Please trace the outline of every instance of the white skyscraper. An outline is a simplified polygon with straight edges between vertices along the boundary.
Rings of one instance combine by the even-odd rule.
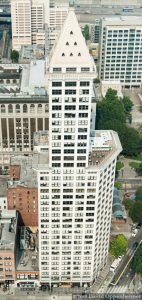
[[[19,51],[22,45],[28,45],[37,44],[41,42],[42,45],[45,37],[42,35],[45,35],[44,31],[45,29],[45,24],[49,24],[49,0],[11,0],[11,6],[12,28],[12,43],[13,49],[17,50]]]
[[[51,286],[54,284],[76,284],[81,286],[87,283],[91,284],[98,274],[100,270],[106,262],[108,252],[111,217],[112,201],[116,159],[122,149],[117,134],[112,131],[94,131],[94,127],[95,103],[91,104],[93,93],[93,80],[96,76],[96,68],[87,48],[74,12],[71,7],[69,13],[65,22],[57,43],[51,54],[48,70],[49,94],[49,139],[48,164],[39,167],[38,177],[39,189],[39,259],[40,281]]]

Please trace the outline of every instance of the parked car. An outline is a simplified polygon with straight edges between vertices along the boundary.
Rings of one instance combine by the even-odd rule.
[[[132,245],[133,250],[136,250],[139,244],[140,243],[136,242]]]
[[[138,229],[135,229],[132,233],[132,237],[135,237],[138,231]]]

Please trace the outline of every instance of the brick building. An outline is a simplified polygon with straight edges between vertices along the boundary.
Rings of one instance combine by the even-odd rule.
[[[23,186],[19,184],[12,184],[14,185],[8,187],[7,192],[7,200],[8,210],[11,210],[16,209],[19,213],[19,221],[20,225],[31,226],[38,226],[38,189],[36,188],[31,188]]]
[[[38,197],[37,178],[37,174],[33,167],[33,159],[34,158],[21,155],[19,156],[14,156],[11,160],[11,164],[9,168],[9,171],[10,179],[8,183],[7,194],[7,206],[8,210],[16,209],[19,213],[19,223],[20,225],[31,226],[38,226]]]
[[[20,166],[18,165],[13,165],[9,167],[9,172],[8,172],[11,179],[12,180],[19,180],[20,178]]]

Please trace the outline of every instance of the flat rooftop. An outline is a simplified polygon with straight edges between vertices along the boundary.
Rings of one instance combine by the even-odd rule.
[[[41,146],[48,145],[49,141],[49,135],[48,131],[39,131],[34,133],[34,138],[33,136],[34,141],[33,142],[34,146]]]
[[[90,140],[89,162],[89,166],[99,168],[102,166],[105,166],[105,162],[106,164],[108,160],[114,156],[114,158],[122,151],[122,147],[117,133],[115,131],[103,130],[96,130],[96,131],[91,133]]]
[[[40,59],[42,58],[43,60],[44,56],[44,46],[40,45],[22,45],[21,49],[19,55],[20,53],[20,60],[31,60],[36,58]]]
[[[27,240],[27,234],[23,235],[20,236],[17,250],[16,259],[16,271],[38,271],[39,269],[39,258],[38,243],[38,239],[37,228],[33,228],[36,230],[28,230],[29,234]],[[21,227],[22,231],[25,231],[26,227]],[[27,242],[28,240],[28,244]]]
[[[14,88],[12,87],[13,90],[12,93],[9,93],[10,86],[9,88],[7,85],[6,89],[4,86],[4,92],[5,93],[1,92],[1,86],[0,89],[0,103],[4,103],[5,104],[10,103],[14,104],[13,103],[17,104],[16,103],[20,104],[21,103],[47,103],[49,102],[48,97],[47,95],[28,95],[20,94],[18,88],[18,94],[15,95]]]
[[[124,16],[120,15],[122,16],[116,16],[106,17],[102,18],[103,25],[113,26],[117,25],[115,26],[128,26],[132,27],[137,25],[138,26],[142,27],[142,17],[140,16]]]
[[[24,187],[24,186],[30,188],[37,188],[38,184],[37,183],[37,172],[32,168],[33,166],[33,157],[29,157],[22,155],[13,156],[15,155],[11,156],[11,165],[20,165],[20,180],[15,182],[11,181],[9,183],[9,189],[11,186],[11,188],[17,185],[20,185]]]
[[[33,93],[41,95],[47,94],[46,93],[45,85],[46,87],[48,82],[47,77],[45,73],[46,63],[45,65],[45,60],[32,60],[29,65],[27,65],[23,66],[21,84],[21,93],[26,93],[33,94]],[[34,89],[35,87],[35,91]]]
[[[4,210],[6,211],[2,211],[0,217],[0,251],[3,250],[10,250],[14,251],[15,241],[16,236],[17,222],[16,210]]]
[[[0,197],[8,195],[7,194],[7,182],[9,178],[9,176],[4,176],[0,177]]]

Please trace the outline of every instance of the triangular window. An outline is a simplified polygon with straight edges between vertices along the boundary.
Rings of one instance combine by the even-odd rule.
[[[73,35],[73,31],[70,31],[70,34]]]
[[[78,53],[78,56],[81,56],[81,53]]]
[[[62,56],[65,56],[64,52],[63,54],[62,52]]]
[[[73,56],[73,53],[70,53],[70,56]]]
[[[66,45],[69,45],[68,41],[67,43],[66,41]]]
[[[75,42],[74,45],[77,45],[77,42]]]

